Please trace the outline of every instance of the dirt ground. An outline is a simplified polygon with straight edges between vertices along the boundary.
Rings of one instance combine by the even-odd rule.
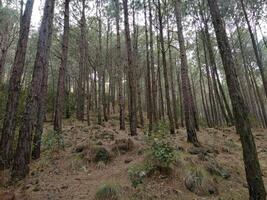
[[[171,176],[165,177],[160,175],[147,178],[143,184],[136,188],[132,188],[127,172],[130,167],[142,162],[145,158],[145,154],[141,153],[146,146],[142,130],[138,128],[138,136],[132,137],[128,136],[128,131],[119,131],[119,121],[114,118],[105,123],[101,126],[94,125],[88,126],[86,122],[82,123],[75,120],[65,120],[63,133],[65,149],[57,150],[47,150],[43,151],[40,159],[31,163],[31,171],[28,177],[24,180],[11,187],[8,183],[8,171],[2,171],[0,175],[0,193],[3,192],[15,193],[16,199],[21,200],[76,200],[80,199],[93,200],[98,189],[102,185],[106,183],[115,183],[120,186],[121,200],[139,200],[162,199],[200,200],[205,199],[228,200],[248,199],[248,193],[243,164],[240,140],[233,127],[221,128],[216,129],[212,128],[207,128],[201,129],[198,133],[198,137],[201,144],[205,147],[214,150],[210,153],[215,157],[217,162],[229,172],[230,177],[226,179],[215,175],[213,179],[218,189],[218,194],[202,196],[197,195],[187,189],[184,183],[186,174],[177,166]],[[81,159],[75,151],[76,147],[84,143],[97,143],[110,150],[116,139],[129,138],[134,142],[134,149],[126,153],[118,155],[112,159],[112,161],[106,164],[100,163],[91,163]],[[254,129],[253,131],[258,150],[258,154],[261,165],[265,186],[267,186],[267,130],[263,129]],[[178,129],[176,135],[172,139],[179,149],[183,150],[183,155],[181,160],[191,163],[196,166],[201,165],[202,162],[198,155],[193,153],[187,153],[192,146],[186,142],[186,134],[184,129]],[[51,128],[51,124],[47,123],[45,126],[45,135]],[[101,138],[92,137],[104,133],[108,133]]]

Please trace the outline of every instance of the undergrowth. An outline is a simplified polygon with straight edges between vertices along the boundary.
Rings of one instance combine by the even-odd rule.
[[[55,151],[59,149],[64,149],[64,141],[63,137],[61,133],[53,130],[48,130],[46,134],[43,135],[42,143],[43,145],[44,150],[53,151]]]

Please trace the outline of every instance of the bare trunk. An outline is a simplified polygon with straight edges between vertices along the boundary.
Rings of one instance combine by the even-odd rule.
[[[189,79],[188,74],[188,67],[187,58],[184,39],[183,34],[182,20],[181,11],[181,0],[176,0],[175,3],[175,13],[178,31],[178,37],[180,50],[181,64],[181,70],[182,86],[183,100],[185,119],[187,134],[187,140],[192,143],[196,146],[199,146],[199,143],[197,137],[195,128],[196,124],[195,123],[194,114],[193,101],[191,92]]]
[[[152,9],[151,0],[148,0],[149,12],[149,36],[150,38],[149,42],[150,52],[150,64],[152,83],[152,88],[151,86],[152,92],[152,96],[155,97],[157,96],[157,88],[155,72],[154,59],[154,49],[153,42],[154,44],[153,35],[153,27],[152,29],[153,24],[152,13]],[[152,108],[151,106],[153,116],[152,120],[155,122],[157,122],[158,118],[157,111],[157,98],[151,98]]]
[[[13,144],[16,125],[16,116],[18,109],[20,92],[21,88],[21,80],[24,68],[26,51],[27,47],[29,32],[31,18],[32,14],[32,10],[34,1],[32,0],[28,0],[26,4],[24,13],[21,18],[21,25],[14,62],[12,68],[11,76],[9,81],[8,100],[6,105],[5,116],[3,122],[2,136],[0,143],[0,168],[4,168],[9,167],[11,159],[13,156],[13,150],[12,148]]]
[[[146,93],[147,99],[147,111],[149,123],[149,131],[153,130],[152,129],[152,126],[153,114],[155,110],[153,110],[154,104],[152,108],[152,105],[155,101],[156,103],[156,100],[152,100],[151,82],[151,77],[150,73],[151,69],[150,65],[151,65],[149,58],[149,53],[151,54],[151,50],[149,51],[148,33],[147,26],[147,17],[146,2],[144,2],[144,7],[145,25],[145,35],[146,43],[145,41],[146,47],[146,75],[145,79],[147,87],[147,95]],[[153,81],[152,83],[152,89],[153,87]],[[153,71],[154,69],[154,64],[153,66]],[[154,98],[152,99],[156,99],[158,98]],[[151,42],[151,39],[150,40]],[[153,43],[152,44],[153,46]],[[151,60],[151,57],[150,58]]]
[[[121,65],[121,51],[120,32],[120,14],[119,1],[117,0],[115,0],[116,16],[116,43],[117,54],[116,61],[116,65],[118,72],[118,86],[119,104],[119,112],[120,126],[120,130],[125,130],[125,107],[123,91],[123,83],[122,85],[123,77],[123,69]]]
[[[262,59],[260,58],[260,54],[258,50],[257,43],[254,35],[252,31],[252,30],[248,17],[244,3],[244,0],[240,0],[241,4],[241,5],[243,12],[248,28],[250,35],[251,40],[253,47],[256,60],[257,64],[259,68],[262,79],[266,97],[267,97],[267,80],[265,74],[265,72],[263,66]]]
[[[136,107],[137,109],[136,102],[136,81],[134,76],[135,74],[135,70],[134,68],[132,47],[130,35],[129,23],[128,16],[128,0],[123,0],[124,17],[125,35],[126,44],[127,52],[127,57],[128,67],[127,72],[128,70],[128,76],[129,96],[129,106],[130,126],[130,132],[132,136],[135,135],[137,135],[137,122]]]
[[[85,14],[85,0],[83,0],[82,3],[82,14],[80,22],[80,39],[79,43],[80,51],[79,69],[77,95],[77,107],[76,116],[78,120],[82,121],[84,120],[85,98],[84,76],[85,66],[85,45],[86,41],[85,34],[86,23]]]
[[[161,5],[160,0],[158,0],[158,11],[159,29],[159,36],[161,47],[162,62],[164,79],[165,81],[165,93],[167,108],[167,113],[169,121],[170,131],[171,134],[175,134],[175,128],[172,111],[171,110],[170,96],[169,91],[169,86],[168,75],[166,57],[166,53],[164,44],[163,29],[163,18],[161,9]]]
[[[266,193],[264,185],[262,178],[262,174],[257,154],[257,150],[255,144],[250,125],[247,109],[241,95],[240,87],[238,83],[233,59],[229,43],[225,29],[224,22],[221,16],[217,2],[217,0],[208,0],[209,5],[213,23],[215,30],[218,45],[222,59],[223,64],[226,76],[226,79],[233,108],[235,118],[235,122],[237,132],[240,136],[240,138],[243,150],[243,157],[245,166],[246,176],[248,184],[250,199],[253,200],[266,200]]]
[[[65,81],[66,77],[65,75],[67,66],[68,56],[69,26],[69,0],[65,0],[64,22],[64,29],[62,43],[62,47],[61,64],[59,69],[59,73],[57,91],[56,101],[55,105],[54,124],[54,130],[58,132],[62,132],[62,115],[64,106],[65,92]]]
[[[21,126],[19,132],[19,136],[13,164],[12,173],[12,179],[21,179],[25,177],[29,172],[29,167],[28,165],[30,162],[32,136],[34,129],[34,124],[36,121],[37,125],[35,132],[35,137],[34,141],[37,149],[39,150],[40,148],[42,129],[45,107],[45,100],[47,88],[47,83],[49,59],[50,49],[52,36],[52,32],[54,11],[55,0],[46,0],[44,10],[44,14],[42,20],[41,26],[39,32],[39,36],[36,57],[34,65],[34,69],[30,88],[28,97],[27,97],[25,109],[21,121]]]

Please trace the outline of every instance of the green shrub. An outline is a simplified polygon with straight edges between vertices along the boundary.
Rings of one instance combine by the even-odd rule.
[[[145,133],[146,138],[149,139],[152,137],[155,138],[155,137],[161,139],[161,138],[165,138],[169,137],[169,124],[163,121],[161,121],[159,122],[153,126],[151,131],[149,131],[148,127],[146,128]]]
[[[104,162],[105,164],[111,159],[111,155],[110,154],[105,148],[101,147],[96,147],[95,150],[94,162]]]
[[[168,167],[175,162],[175,151],[174,149],[169,142],[163,140],[163,141],[158,140],[154,140],[154,141],[151,147],[151,152],[152,160],[156,162],[162,166],[164,167]]]
[[[115,184],[105,184],[101,186],[100,187],[96,193],[95,198],[97,200],[118,200],[119,198],[119,187]]]
[[[153,168],[152,166],[146,163],[147,164],[141,164],[131,167],[128,171],[128,176],[132,184],[132,186],[136,188],[138,185],[142,184],[145,178],[150,173]]]
[[[43,135],[42,141],[43,147],[46,150],[56,150],[60,148],[64,148],[64,140],[62,134],[53,130],[48,130],[48,132],[47,133]]]

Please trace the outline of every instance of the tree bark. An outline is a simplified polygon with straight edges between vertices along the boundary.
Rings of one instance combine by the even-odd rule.
[[[36,56],[30,89],[26,102],[25,109],[21,121],[21,126],[19,132],[18,144],[17,144],[11,175],[13,180],[21,179],[25,177],[29,172],[29,167],[28,165],[30,162],[32,135],[34,130],[34,125],[35,121],[37,124],[34,141],[37,146],[36,148],[40,149],[41,138],[42,130],[41,131],[45,108],[45,100],[47,88],[48,65],[52,35],[53,20],[54,14],[54,10],[55,0],[46,0],[44,8],[44,12],[40,29],[39,30],[39,36]]]
[[[188,72],[188,67],[187,58],[184,39],[183,34],[182,20],[181,11],[181,0],[175,0],[175,13],[178,32],[178,38],[180,50],[181,66],[182,91],[183,95],[183,103],[184,107],[185,121],[187,133],[187,138],[188,142],[189,142],[196,146],[200,146],[197,138],[195,127],[196,128],[195,120],[194,118],[194,114],[193,101],[191,92],[189,79]]]
[[[82,121],[84,120],[85,98],[84,76],[85,66],[85,42],[86,44],[85,37],[86,20],[85,17],[85,0],[83,0],[82,3],[82,14],[80,22],[80,38],[79,45],[80,49],[79,71],[78,79],[77,98],[77,108],[76,115],[78,120]]]
[[[16,116],[18,109],[20,92],[21,88],[21,80],[24,68],[26,52],[27,48],[29,32],[31,18],[34,0],[27,0],[27,1],[23,15],[21,17],[21,23],[19,37],[16,50],[14,62],[12,66],[12,70],[11,75],[9,82],[8,99],[6,106],[5,115],[3,122],[2,135],[0,143],[0,168],[4,168],[9,167],[13,152],[12,146],[13,144],[16,125]]]
[[[167,19],[167,28],[168,32],[167,34],[169,47],[168,45],[169,57],[170,74],[171,91],[172,100],[173,112],[175,128],[178,129],[179,127],[178,123],[177,106],[175,90],[174,83],[174,66],[172,58],[171,43],[170,33],[169,26],[169,19]]]
[[[57,93],[55,106],[54,123],[54,131],[59,132],[63,131],[62,130],[62,115],[64,106],[65,92],[65,84],[66,74],[65,76],[67,66],[68,58],[68,53],[69,33],[69,4],[70,0],[65,0],[64,17],[64,29],[62,43],[62,47],[61,64],[59,69],[59,73],[57,89]]]
[[[172,111],[171,110],[170,96],[169,92],[170,92],[169,88],[168,73],[167,68],[166,53],[164,44],[163,29],[163,18],[161,9],[161,5],[160,0],[158,0],[158,5],[157,7],[158,11],[159,29],[159,38],[161,46],[162,64],[163,68],[163,72],[165,83],[165,93],[167,108],[167,113],[169,121],[170,130],[170,134],[175,134],[175,128]]]
[[[244,0],[240,0],[243,13],[247,24],[251,40],[255,56],[257,64],[259,68],[262,79],[266,97],[267,97],[267,80],[265,74],[265,72],[263,67],[262,58],[261,60],[259,52],[258,50],[257,43],[250,24],[246,10],[244,2]]]
[[[226,76],[226,79],[233,108],[237,133],[240,135],[241,142],[243,150],[243,157],[245,166],[246,176],[248,184],[250,199],[253,200],[266,200],[266,193],[264,185],[262,178],[262,175],[258,158],[257,151],[251,129],[247,109],[241,95],[240,87],[237,78],[233,58],[231,52],[230,46],[225,29],[223,20],[221,16],[219,8],[216,0],[208,0],[209,5],[212,18],[213,25],[215,29],[216,36],[219,49],[221,55],[224,68]]]
[[[127,59],[128,67],[127,65],[128,77],[129,97],[129,107],[130,127],[130,133],[132,136],[137,135],[137,122],[136,107],[137,109],[136,102],[136,81],[134,76],[135,74],[135,69],[134,67],[132,47],[130,35],[129,22],[128,15],[129,17],[128,6],[128,0],[123,0],[124,19],[125,33],[125,38],[127,53]]]
[[[151,0],[148,0],[149,16],[149,41],[150,59],[150,65],[151,73],[152,85],[151,90],[152,88],[152,96],[155,97],[157,96],[157,88],[155,72],[154,55],[154,47],[153,26],[152,11],[152,7]],[[152,98],[151,100],[152,104],[152,108],[151,106],[153,116],[152,118],[153,122],[157,122],[158,121],[157,108],[157,98]]]
[[[149,55],[154,52],[150,50],[149,52],[149,43],[151,45],[151,44],[148,40],[148,36],[147,21],[147,16],[146,1],[144,1],[144,7],[145,25],[145,35],[146,43],[145,41],[146,47],[146,77],[145,77],[147,88],[147,109],[149,125],[149,131],[152,131],[152,127],[153,113],[155,118],[155,110],[153,110],[154,106],[151,105],[157,101],[153,99],[158,99],[156,98],[155,98],[152,99],[153,94],[152,96],[153,84],[153,80],[152,83],[152,89],[151,88],[151,72],[150,74],[151,69],[151,67],[154,71],[154,63],[153,65],[153,69],[152,66],[151,62],[150,64],[151,56],[149,61]],[[153,44],[152,42],[152,48],[153,48]],[[151,42],[151,38],[150,38],[150,42]],[[151,35],[149,36],[151,37]],[[155,95],[154,97],[156,97]],[[152,26],[151,27],[152,29]]]

